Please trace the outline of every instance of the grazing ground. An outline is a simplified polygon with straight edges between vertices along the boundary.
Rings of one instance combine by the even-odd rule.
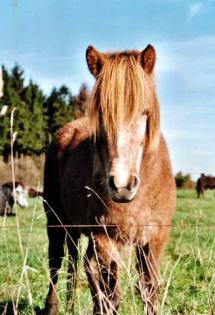
[[[175,215],[171,237],[163,258],[160,278],[161,282],[159,308],[159,314],[170,315],[178,314],[201,315],[215,314],[215,202],[214,191],[208,191],[203,199],[198,200],[194,191],[178,190],[177,210]],[[47,240],[45,224],[46,223],[41,200],[32,199],[27,209],[18,209],[18,215],[13,217],[0,218],[0,314],[13,314],[13,305],[17,305],[19,314],[40,314],[48,288],[49,276],[47,262]],[[131,250],[127,248],[122,258],[121,286],[122,290],[122,300],[119,315],[144,314],[141,303],[135,289],[135,284],[137,280],[134,258]],[[73,314],[82,315],[91,314],[92,306],[91,298],[81,260],[80,259],[75,305]],[[60,314],[71,314],[71,312],[65,312],[66,280],[66,262],[65,258],[59,281]],[[80,257],[84,254],[87,244],[87,239],[83,238],[80,247]]]

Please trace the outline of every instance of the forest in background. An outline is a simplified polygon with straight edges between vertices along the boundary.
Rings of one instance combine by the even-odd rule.
[[[16,63],[10,71],[6,67],[2,66],[3,82],[4,80],[3,91],[3,95],[0,99],[0,113],[5,104],[8,109],[6,114],[0,117],[0,184],[11,180],[11,161],[10,157],[11,147],[10,122],[12,109],[16,108],[14,118],[13,130],[16,134],[16,138],[13,149],[16,180],[22,181],[23,184],[37,186],[39,182],[42,186],[43,178],[43,169],[46,150],[57,130],[67,122],[83,115],[87,103],[89,98],[89,92],[86,85],[82,84],[78,94],[74,95],[66,85],[63,85],[58,88],[54,87],[47,96],[40,86],[31,79],[26,83],[24,70]]]
[[[0,154],[7,163],[10,155],[11,138],[10,140],[10,123],[11,111],[16,108],[14,119],[14,130],[17,134],[14,146],[14,157],[27,156],[38,156],[44,153],[56,132],[62,125],[71,120],[82,115],[89,97],[89,92],[85,83],[81,86],[78,95],[74,95],[66,85],[63,85],[58,88],[54,87],[48,95],[45,94],[40,86],[32,80],[26,83],[24,70],[16,63],[10,71],[3,66],[2,67],[3,79],[4,83],[3,92],[3,96],[0,100],[0,111],[4,104],[8,106],[7,114],[0,118],[0,133],[1,137],[0,146]]]

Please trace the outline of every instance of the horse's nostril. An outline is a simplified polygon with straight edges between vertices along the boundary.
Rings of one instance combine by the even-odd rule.
[[[139,180],[137,176],[132,176],[130,179],[128,186],[129,191],[130,190],[134,189],[138,186],[139,182]]]
[[[134,187],[137,187],[139,185],[139,181],[138,177],[134,176]]]
[[[114,177],[112,176],[111,175],[109,179],[109,183],[108,183],[110,188],[114,191],[117,191],[117,188],[114,182]]]

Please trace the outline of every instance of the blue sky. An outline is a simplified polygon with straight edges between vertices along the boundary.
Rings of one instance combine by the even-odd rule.
[[[0,63],[5,65],[10,69],[16,61],[24,68],[27,80],[31,78],[40,84],[44,91],[48,93],[52,87],[67,84],[73,93],[77,92],[82,82],[86,82],[91,87],[93,83],[93,79],[89,73],[85,61],[85,49],[91,43],[99,50],[142,49],[149,43],[153,44],[157,51],[156,79],[161,104],[162,122],[162,128],[168,142],[175,172],[179,170],[190,172],[195,179],[202,172],[215,174],[215,24],[215,0],[68,0],[1,0],[0,7]]]

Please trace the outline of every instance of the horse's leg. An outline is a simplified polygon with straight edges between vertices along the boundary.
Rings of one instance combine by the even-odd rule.
[[[64,258],[64,249],[65,235],[65,231],[63,227],[61,228],[57,228],[48,227],[49,250],[49,258],[50,280],[50,284],[45,306],[45,314],[50,315],[56,315],[58,307],[57,288],[58,273],[61,267],[63,256]]]
[[[143,301],[144,305],[147,315],[156,315],[157,291],[159,286],[158,275],[159,270],[160,258],[162,251],[166,242],[167,236],[168,233],[164,232],[162,237],[154,240],[142,247],[136,247],[137,263],[137,268],[140,274],[139,289],[142,301]]]
[[[73,229],[69,229],[68,232],[67,236],[68,256],[68,267],[67,296],[67,308],[71,310],[72,310],[74,302],[74,296],[76,285],[76,271],[77,267],[78,251],[78,242],[80,235],[77,231]]]
[[[93,312],[94,315],[99,315],[104,314],[113,315],[117,314],[118,309],[120,300],[120,293],[118,281],[118,266],[116,257],[118,256],[118,250],[114,244],[105,236],[90,238],[89,244],[85,258],[85,268],[89,283],[92,295],[94,305]]]

